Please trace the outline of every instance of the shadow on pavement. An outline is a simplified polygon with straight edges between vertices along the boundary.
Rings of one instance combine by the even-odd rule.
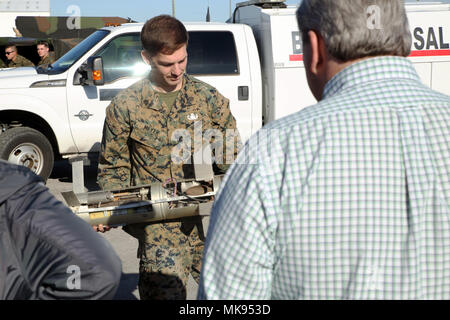
[[[52,179],[56,179],[61,182],[72,183],[72,167],[68,160],[61,160],[55,161],[54,165],[53,170],[49,178]],[[84,165],[84,184],[88,191],[94,191],[100,189],[96,182],[97,170],[98,163],[91,161],[91,165]]]
[[[128,274],[122,273],[118,290],[114,298],[114,300],[138,300],[138,299],[133,292],[137,289],[138,279],[139,275],[135,273]]]

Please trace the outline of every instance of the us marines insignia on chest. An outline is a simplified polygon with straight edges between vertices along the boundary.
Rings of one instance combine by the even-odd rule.
[[[198,119],[198,114],[197,114],[192,113],[188,115],[187,118],[188,120],[193,121]]]

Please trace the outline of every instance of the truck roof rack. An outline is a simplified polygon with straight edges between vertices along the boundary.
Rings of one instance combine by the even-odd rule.
[[[248,0],[250,1],[241,2],[236,4],[236,9],[240,7],[255,5],[260,6],[264,8],[286,8],[287,6],[284,2],[287,0]]]
[[[286,1],[284,0],[250,0],[243,2],[237,3],[232,16],[232,23],[236,23],[236,14],[237,10],[243,7],[254,5],[262,7],[263,9],[280,8],[286,8],[287,6],[284,2]]]

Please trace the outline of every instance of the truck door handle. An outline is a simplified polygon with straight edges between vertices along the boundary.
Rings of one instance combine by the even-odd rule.
[[[249,100],[249,90],[248,86],[239,86],[238,89],[238,100],[242,101],[245,100]]]

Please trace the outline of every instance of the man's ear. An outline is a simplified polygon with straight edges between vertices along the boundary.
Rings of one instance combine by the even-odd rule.
[[[326,65],[327,58],[328,58],[324,40],[320,34],[314,30],[310,30],[308,33],[309,43],[311,47],[311,60],[310,71],[316,76],[323,72]]]
[[[141,56],[143,60],[146,64],[151,66],[151,58],[150,58],[145,50],[141,50]]]

